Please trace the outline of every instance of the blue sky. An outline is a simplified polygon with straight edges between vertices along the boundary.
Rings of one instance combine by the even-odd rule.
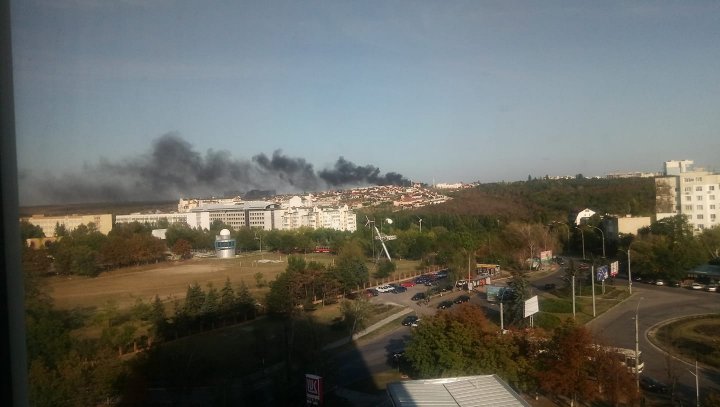
[[[222,152],[238,162],[281,149],[284,156],[306,160],[316,171],[333,166],[340,156],[358,165],[371,165],[422,182],[521,180],[532,176],[573,174],[600,175],[614,171],[659,171],[665,159],[693,159],[698,165],[720,169],[720,1],[585,2],[521,1],[256,1],[25,0],[11,2],[12,11],[19,168],[25,177],[79,177],[109,163],[114,169],[152,153],[153,141],[170,132],[203,158],[208,150]],[[21,203],[41,202],[34,184],[21,180]]]

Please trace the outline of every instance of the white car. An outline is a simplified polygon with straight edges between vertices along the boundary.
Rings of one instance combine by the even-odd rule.
[[[664,285],[664,281],[662,280],[656,280],[655,283],[655,285],[662,286]]]
[[[381,286],[378,286],[376,289],[378,292],[383,293],[389,292],[393,290],[394,290],[395,287],[390,285],[385,285]]]
[[[706,286],[706,290],[709,292],[717,292],[717,290],[718,286],[715,284],[708,284],[710,285]]]
[[[691,288],[694,290],[699,290],[703,289],[703,285],[698,283],[692,283]]]

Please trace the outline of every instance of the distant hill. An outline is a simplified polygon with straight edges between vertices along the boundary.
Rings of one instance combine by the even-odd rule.
[[[609,214],[641,216],[650,216],[654,215],[655,199],[654,178],[596,179],[588,179],[582,178],[569,180],[547,180],[541,179],[524,182],[479,184],[479,186],[452,194],[453,199],[445,204],[422,208],[418,212],[436,214],[485,216],[495,216],[506,219],[510,218],[523,220],[542,221],[565,219],[571,214],[585,208],[590,208],[600,214]]]

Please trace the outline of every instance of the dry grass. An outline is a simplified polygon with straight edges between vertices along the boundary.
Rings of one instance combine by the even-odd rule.
[[[255,275],[261,273],[265,283],[271,281],[286,268],[287,256],[266,252],[261,255],[257,253],[242,254],[232,259],[197,258],[181,262],[172,262],[127,268],[106,272],[95,278],[74,276],[70,277],[51,277],[46,280],[46,288],[54,300],[57,307],[62,309],[83,308],[98,308],[112,301],[121,309],[131,307],[139,300],[150,302],[156,294],[164,301],[184,298],[188,286],[197,282],[205,289],[209,283],[220,289],[228,278],[236,288],[242,281],[246,284],[255,298],[262,298],[267,291],[267,287],[257,287]],[[400,278],[416,275],[417,261],[398,260],[397,271],[393,277],[385,280],[395,281]],[[334,263],[336,256],[325,254],[308,254],[304,256],[307,261],[316,261],[329,266]],[[372,270],[373,264],[368,261],[368,269]],[[369,286],[377,285],[373,279]]]

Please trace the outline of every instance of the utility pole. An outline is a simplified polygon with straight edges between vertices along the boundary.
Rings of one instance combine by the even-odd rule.
[[[637,391],[640,391],[640,380],[639,378],[640,374],[638,364],[639,366],[639,308],[640,302],[643,298],[641,297],[638,301],[636,308],[635,321],[635,369],[636,387]]]
[[[595,292],[594,288],[595,270],[594,266],[595,265],[591,266],[591,285],[592,295],[593,313],[593,317],[596,317],[596,309]]]

